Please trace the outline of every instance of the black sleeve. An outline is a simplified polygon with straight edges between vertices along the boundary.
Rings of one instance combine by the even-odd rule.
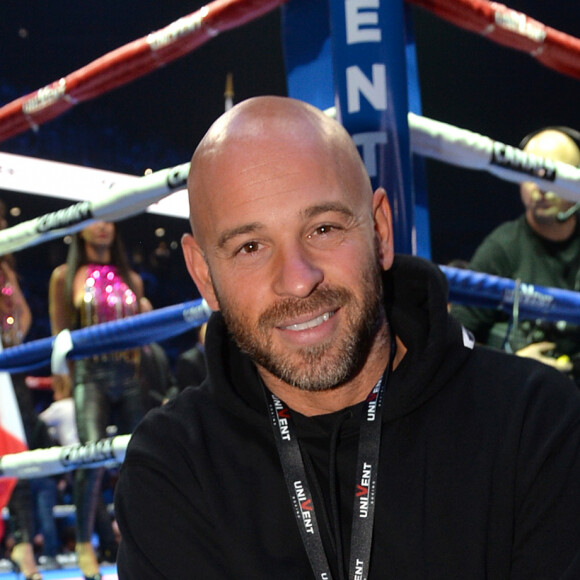
[[[211,515],[211,506],[204,504],[204,495],[198,483],[183,435],[176,436],[175,428],[167,421],[155,422],[155,429],[150,427],[151,423],[146,419],[135,432],[131,440],[115,491],[115,512],[122,538],[117,559],[118,574],[119,580],[174,580],[178,578],[226,578],[224,555],[218,552],[219,541],[213,529]]]
[[[566,570],[567,578],[580,578],[580,397],[574,383],[556,371],[549,370],[545,373],[550,377],[547,383],[552,389],[537,389],[529,401],[526,417],[521,433],[521,443],[517,461],[518,480],[514,493],[516,516],[512,561],[512,579],[544,578],[560,578]]]

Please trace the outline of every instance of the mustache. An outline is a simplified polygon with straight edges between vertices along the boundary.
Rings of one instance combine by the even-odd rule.
[[[307,297],[303,298],[292,298],[281,300],[270,307],[260,315],[257,326],[261,329],[268,329],[279,325],[290,318],[314,312],[323,308],[330,310],[335,310],[349,302],[352,298],[352,293],[343,288],[338,288],[320,287]]]

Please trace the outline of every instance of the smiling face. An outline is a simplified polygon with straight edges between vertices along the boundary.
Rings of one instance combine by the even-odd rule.
[[[328,390],[349,381],[366,366],[370,354],[385,348],[385,321],[381,305],[382,296],[380,270],[391,266],[390,215],[384,191],[373,194],[357,150],[341,127],[312,108],[291,99],[261,98],[244,103],[212,128],[193,158],[189,185],[194,237],[185,237],[184,250],[188,267],[204,298],[214,310],[219,308],[234,339],[255,361],[267,384],[272,377],[305,391]]]

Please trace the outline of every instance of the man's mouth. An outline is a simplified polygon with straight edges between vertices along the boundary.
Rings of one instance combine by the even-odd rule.
[[[307,321],[286,326],[281,327],[283,330],[300,331],[311,329],[316,327],[328,321],[337,311],[332,311],[330,312],[326,312],[321,315]]]

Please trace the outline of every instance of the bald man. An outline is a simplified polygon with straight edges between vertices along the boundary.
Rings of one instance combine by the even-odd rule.
[[[580,394],[563,375],[541,364],[477,347],[447,311],[446,281],[437,268],[422,259],[394,255],[390,209],[384,189],[373,191],[357,150],[344,128],[309,105],[281,97],[260,97],[240,103],[215,122],[193,155],[189,184],[192,234],[183,238],[184,257],[191,276],[213,311],[206,334],[207,378],[200,387],[187,389],[164,407],[149,414],[131,439],[116,491],[116,513],[122,534],[118,570],[120,580],[203,578],[214,579],[501,578],[547,578],[569,571],[580,547],[580,461]]]
[[[504,223],[494,230],[477,249],[469,265],[471,269],[532,284],[578,291],[580,287],[580,230],[576,211],[578,207],[574,202],[565,200],[550,191],[542,191],[533,181],[520,184],[520,192],[525,211],[518,219]],[[478,342],[536,359],[572,376],[580,383],[580,361],[573,361],[580,352],[580,327],[561,321],[556,323],[537,320],[518,320],[516,325],[507,314],[488,309],[454,306],[452,312],[475,336]],[[554,128],[547,128],[524,140],[524,150],[529,153],[580,167],[580,150],[576,141],[565,131]]]

